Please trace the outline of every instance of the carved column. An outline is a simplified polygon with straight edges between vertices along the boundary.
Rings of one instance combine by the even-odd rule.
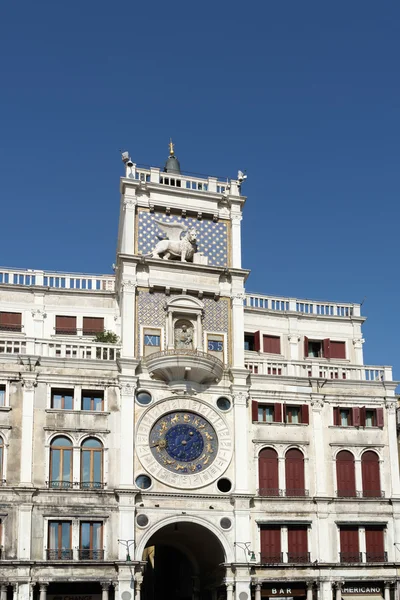
[[[48,583],[40,583],[39,587],[40,593],[39,600],[46,600],[47,596],[47,591]]]
[[[7,585],[6,583],[2,583],[0,587],[0,600],[7,600]]]
[[[21,485],[25,487],[32,487],[33,446],[34,396],[34,391],[37,384],[36,379],[36,375],[34,373],[25,375],[22,381],[23,391],[22,416],[21,447],[21,455],[24,459],[21,461],[20,480]]]
[[[313,600],[313,583],[314,582],[311,581],[307,582],[307,600]]]
[[[235,448],[235,469],[236,491],[240,493],[248,493],[249,489],[248,466],[248,428],[242,425],[247,422],[248,417],[247,412],[248,395],[247,392],[239,392],[234,395],[234,404],[235,434],[234,440]]]
[[[262,585],[259,583],[257,583],[255,587],[255,600],[261,600],[261,591]]]
[[[335,585],[335,600],[341,600],[342,598],[342,587],[343,583],[341,582],[336,582]]]
[[[231,220],[232,226],[232,267],[240,269],[241,267],[241,224],[242,216],[239,212],[239,214],[232,214]]]
[[[120,381],[120,404],[121,408],[120,413],[120,420],[121,426],[120,441],[121,455],[124,459],[120,461],[120,486],[125,488],[133,486],[134,478],[133,458],[134,454],[133,450],[134,446],[133,429],[134,416],[136,380]]]
[[[233,600],[233,583],[226,583],[226,600]]]
[[[143,581],[143,577],[141,573],[135,575],[135,600],[140,600],[141,598],[141,586]]]
[[[122,357],[131,358],[136,356],[135,339],[135,307],[136,299],[135,295],[136,289],[136,281],[132,279],[127,279],[122,281],[122,321],[121,325],[122,339]]]
[[[102,591],[102,600],[108,600],[109,596],[109,582],[103,582],[101,583]]]
[[[391,581],[384,581],[384,600],[390,600],[390,591]]]

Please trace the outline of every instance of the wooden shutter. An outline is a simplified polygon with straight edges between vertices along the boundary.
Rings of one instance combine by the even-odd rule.
[[[305,491],[304,462],[304,457],[301,451],[297,449],[291,449],[286,452],[285,461],[286,496],[305,496]]]
[[[268,353],[280,354],[281,353],[280,342],[280,336],[264,335],[263,338],[263,352]]]
[[[355,468],[354,457],[351,452],[344,450],[339,452],[336,458],[337,489],[338,497],[355,497],[356,495]]]
[[[340,527],[340,551],[343,562],[359,562],[359,532],[358,527]]]
[[[377,426],[379,427],[383,427],[384,425],[384,417],[383,408],[378,408],[376,409],[377,421]]]
[[[307,526],[294,526],[288,528],[288,562],[306,562],[307,560],[308,551]]]
[[[367,558],[367,562],[377,562],[384,561],[384,532],[382,527],[376,526],[372,526],[370,527],[366,527],[365,532],[366,548]]]
[[[333,359],[346,359],[346,343],[344,342],[334,341],[330,341],[330,358]]]
[[[13,331],[21,331],[22,315],[21,313],[9,312],[0,312],[0,329],[4,330]]]
[[[56,334],[72,335],[76,334],[76,316],[56,316]]]
[[[275,403],[274,406],[274,422],[282,422],[282,405],[279,403]]]
[[[261,562],[281,562],[281,531],[280,527],[264,526],[260,528]]]
[[[279,494],[278,460],[278,456],[275,450],[271,448],[266,448],[260,451],[258,462],[259,468],[259,496],[278,496]]]
[[[352,425],[358,427],[360,426],[360,411],[359,407],[355,407],[353,408],[352,409]]]
[[[365,427],[366,423],[366,407],[364,406],[365,407],[360,407],[360,426],[361,426]]]
[[[305,336],[304,337],[304,357],[307,358],[308,356],[308,346],[309,338]]]
[[[361,460],[362,474],[363,497],[380,497],[381,493],[379,456],[374,451],[367,451],[363,453]]]
[[[333,410],[333,423],[335,426],[339,426],[340,424],[340,411],[339,407],[334,407]]]
[[[283,423],[286,423],[287,419],[287,408],[286,403],[283,403],[282,408]]]
[[[258,420],[258,402],[254,400],[252,402],[252,420],[253,422],[257,422]]]
[[[104,317],[83,317],[83,335],[95,335],[104,331]]]
[[[331,339],[327,338],[323,340],[323,357],[326,358],[331,358],[330,351],[330,340]]]
[[[308,424],[309,424],[309,406],[306,404],[305,404],[301,406],[301,423]]]
[[[260,352],[261,348],[261,335],[260,331],[258,331],[254,333],[254,350],[258,352]]]

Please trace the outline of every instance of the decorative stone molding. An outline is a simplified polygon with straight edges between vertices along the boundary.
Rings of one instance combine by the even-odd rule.
[[[124,291],[130,292],[134,292],[136,287],[136,282],[132,280],[123,280],[122,283],[122,287]]]
[[[389,414],[395,414],[396,410],[398,406],[397,402],[392,400],[386,400],[385,405],[386,408]]]
[[[34,309],[31,311],[32,317],[35,319],[33,320],[41,321],[47,318],[47,314],[44,310],[40,309]]]
[[[136,201],[131,198],[124,198],[123,204],[125,208],[126,209],[130,209],[135,207],[136,205]]]
[[[301,340],[300,336],[296,334],[290,334],[289,333],[288,338],[289,343],[296,344],[300,342]]]
[[[249,394],[246,392],[240,392],[235,394],[234,394],[233,398],[234,402],[235,405],[248,406],[249,398]]]
[[[120,384],[121,395],[124,396],[133,396],[135,392],[136,388],[136,384],[127,382],[125,382]]]
[[[241,214],[232,214],[231,217],[232,223],[235,224],[240,224],[243,218]]]
[[[32,379],[22,378],[22,385],[26,390],[27,391],[33,391],[35,387],[36,387],[38,383],[36,379]]]
[[[353,339],[353,344],[355,348],[361,349],[363,344],[364,344],[365,340],[366,339],[360,338],[357,338]]]
[[[311,405],[314,410],[320,410],[323,408],[324,404],[324,398],[314,397],[312,397],[311,400]]]

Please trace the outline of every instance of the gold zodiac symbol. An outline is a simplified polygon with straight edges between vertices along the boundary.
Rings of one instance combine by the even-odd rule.
[[[178,464],[175,469],[175,470],[179,471],[177,470],[184,470],[185,468],[185,467]]]
[[[173,423],[177,423],[179,419],[179,415],[177,414],[172,418],[171,419],[171,424]]]
[[[206,450],[207,448],[207,452],[212,453],[213,453],[213,450],[211,446],[211,443],[207,443]]]
[[[162,421],[161,423],[161,427],[160,430],[162,434],[165,430],[166,432],[167,427],[167,423],[166,421]]]
[[[186,423],[190,421],[190,416],[186,414],[185,414],[183,418],[184,422],[186,422]]]
[[[213,439],[213,435],[212,437],[208,432],[205,432],[205,436],[208,440],[212,440]]]

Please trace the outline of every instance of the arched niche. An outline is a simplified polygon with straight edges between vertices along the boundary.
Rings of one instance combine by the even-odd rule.
[[[167,321],[166,327],[167,337],[167,347],[170,351],[174,349],[181,350],[202,350],[203,343],[202,317],[204,309],[204,304],[196,298],[185,295],[181,295],[173,298],[166,303]]]

